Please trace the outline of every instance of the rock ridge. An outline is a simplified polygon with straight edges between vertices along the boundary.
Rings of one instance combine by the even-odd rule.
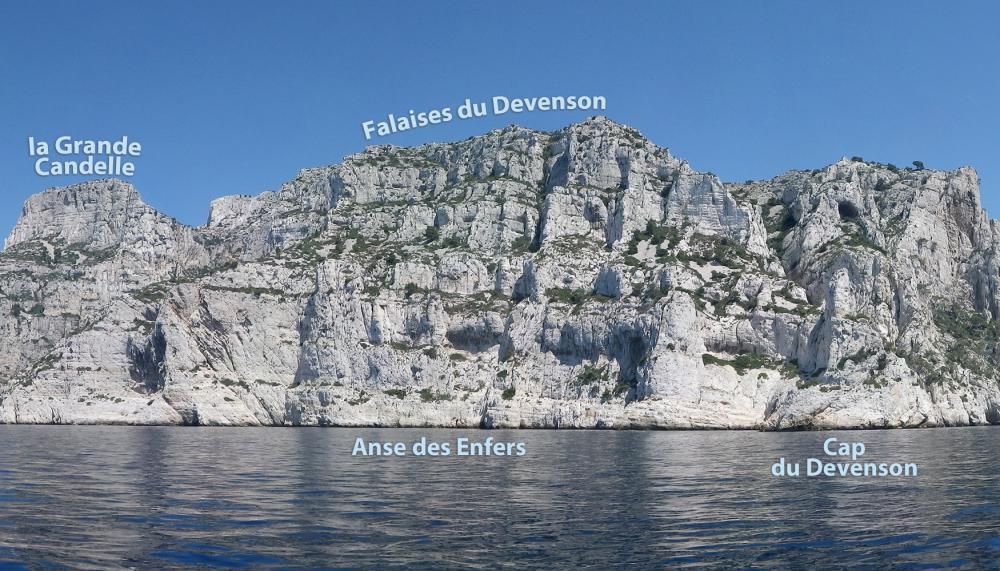
[[[131,184],[109,178],[51,189],[29,198],[0,258],[0,421],[13,423],[650,428],[743,428],[766,429],[929,427],[1000,423],[999,227],[981,208],[977,173],[967,166],[947,173],[845,158],[822,169],[788,172],[768,180],[726,184],[649,141],[633,128],[597,116],[551,133],[511,126],[455,143],[370,147],[335,165],[306,169],[276,191],[214,199],[204,226],[186,226],[146,205]]]

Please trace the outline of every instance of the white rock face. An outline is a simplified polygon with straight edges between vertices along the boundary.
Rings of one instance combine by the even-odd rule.
[[[631,128],[597,117],[550,134],[512,126],[461,142],[412,148],[372,147],[334,166],[305,170],[278,191],[213,200],[207,225],[189,228],[155,211],[126,183],[109,179],[54,189],[29,198],[0,258],[0,421],[12,423],[533,427],[792,428],[907,427],[1000,423],[1000,296],[999,226],[984,215],[975,171],[902,170],[877,163],[843,160],[818,171],[789,173],[768,181],[726,184],[657,148]]]

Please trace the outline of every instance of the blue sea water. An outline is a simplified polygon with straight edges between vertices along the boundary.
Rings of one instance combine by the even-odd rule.
[[[914,430],[774,433],[744,432],[492,431],[425,429],[0,426],[0,566],[14,568],[567,568],[610,569],[632,564],[641,568],[945,568],[1000,569],[1000,430],[994,427]],[[916,463],[920,473],[912,478],[806,477],[772,477],[771,465],[781,457],[803,463],[810,457],[843,462],[822,453],[825,438],[865,443],[866,454],[858,461]],[[412,443],[420,438],[453,444],[460,436],[479,441],[490,436],[500,441],[525,443],[526,455],[495,457],[353,457],[355,439]]]

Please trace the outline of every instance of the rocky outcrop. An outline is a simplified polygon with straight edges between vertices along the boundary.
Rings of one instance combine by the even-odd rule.
[[[276,192],[216,199],[204,227],[185,226],[148,207],[129,184],[107,179],[47,191],[30,198],[0,257],[0,422],[249,425],[744,428],[912,427],[1000,423],[999,228],[979,205],[978,176],[968,167],[953,172],[907,169],[859,160],[842,160],[821,170],[791,172],[768,181],[728,184],[694,169],[628,127],[597,117],[552,133],[510,127],[454,144],[369,148],[338,165],[306,170]]]

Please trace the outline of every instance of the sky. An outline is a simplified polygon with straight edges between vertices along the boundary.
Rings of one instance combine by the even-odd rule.
[[[817,168],[854,155],[902,166],[921,159],[929,168],[951,169],[970,164],[980,172],[984,204],[993,217],[1000,216],[1000,2],[786,2],[782,1],[550,2],[255,2],[0,2],[0,235],[8,235],[26,198],[47,188],[99,177],[39,177],[28,151],[27,137],[50,141],[63,134],[80,139],[117,139],[125,135],[143,145],[131,179],[147,203],[187,224],[204,224],[211,199],[230,194],[253,194],[277,188],[303,168],[332,164],[372,143],[402,145],[454,141],[513,123],[544,130],[557,129],[595,114],[583,111],[535,112],[460,120],[366,141],[360,124],[393,114],[457,106],[466,98],[602,95],[607,98],[607,117],[634,127],[699,170],[714,172],[726,181],[768,178],[792,169]]]

